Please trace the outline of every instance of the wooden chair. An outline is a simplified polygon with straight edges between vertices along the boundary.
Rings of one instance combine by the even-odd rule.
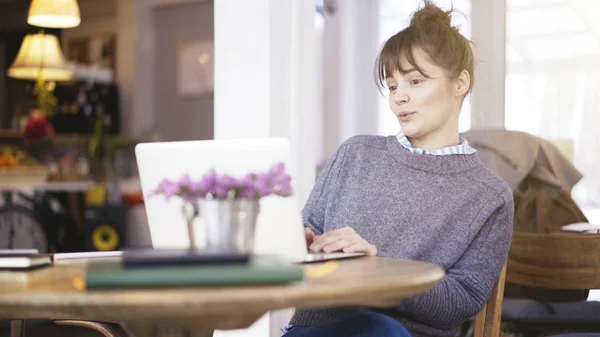
[[[550,289],[600,289],[600,235],[594,234],[582,234],[562,233],[544,234],[513,232],[511,248],[508,257],[506,283]],[[506,331],[529,333],[533,335],[540,333],[559,331],[600,331],[600,323],[596,317],[585,317],[592,314],[594,309],[597,313],[599,303],[591,302],[559,303],[547,303],[531,300],[531,304],[525,304],[525,308],[509,309],[505,306],[515,300],[506,298],[503,319],[503,325]],[[539,309],[533,309],[532,305]]]
[[[600,239],[600,235],[592,234],[572,234],[568,233],[544,234],[539,234],[515,232],[513,235],[511,248],[508,259],[507,276],[507,282],[522,285],[549,288],[580,289],[600,289]]]
[[[507,267],[505,265],[494,287],[490,298],[482,310],[475,316],[474,337],[505,337],[501,329],[501,318],[504,289]]]
[[[111,324],[99,322],[84,321],[74,320],[55,320],[54,324],[66,326],[73,326],[91,329],[99,333],[105,337],[127,337],[117,332],[114,328],[114,324]],[[10,320],[10,337],[25,337],[25,320]],[[49,322],[51,320],[46,320]]]

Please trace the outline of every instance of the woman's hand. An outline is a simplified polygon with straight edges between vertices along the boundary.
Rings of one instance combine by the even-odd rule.
[[[377,249],[374,245],[370,244],[350,227],[345,227],[340,229],[327,232],[319,236],[314,236],[312,242],[309,247],[309,250],[313,252],[327,252],[325,253],[341,251],[347,253],[364,253],[373,256],[377,255]]]
[[[313,242],[313,241],[316,236],[314,232],[309,228],[308,227],[304,227],[306,243],[307,247],[311,247],[310,246]]]

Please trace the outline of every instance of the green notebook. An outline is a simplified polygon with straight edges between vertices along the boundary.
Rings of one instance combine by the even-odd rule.
[[[272,256],[256,256],[247,264],[190,266],[167,266],[124,268],[120,261],[112,261],[94,262],[89,264],[82,287],[89,289],[145,288],[197,286],[253,285],[286,283],[303,280],[303,270],[300,265],[289,263]]]

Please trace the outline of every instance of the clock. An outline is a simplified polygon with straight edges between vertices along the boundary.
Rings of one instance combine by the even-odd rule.
[[[41,253],[48,253],[48,241],[44,229],[34,216],[33,212],[23,206],[11,204],[5,204],[0,210],[0,249],[36,249]]]

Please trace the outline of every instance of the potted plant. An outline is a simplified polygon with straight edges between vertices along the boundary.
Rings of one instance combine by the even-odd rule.
[[[194,220],[199,216],[204,219],[205,227],[206,247],[223,249],[242,252],[248,252],[252,250],[254,238],[256,219],[260,210],[260,199],[272,195],[284,197],[292,195],[291,177],[286,172],[284,163],[277,163],[265,172],[252,172],[238,178],[232,176],[228,174],[219,174],[214,170],[206,172],[200,180],[192,180],[189,174],[185,174],[177,180],[163,179],[156,188],[148,193],[147,197],[162,195],[168,200],[173,197],[178,197],[184,200],[184,206],[182,211],[187,220],[190,249],[197,249],[194,239]]]

